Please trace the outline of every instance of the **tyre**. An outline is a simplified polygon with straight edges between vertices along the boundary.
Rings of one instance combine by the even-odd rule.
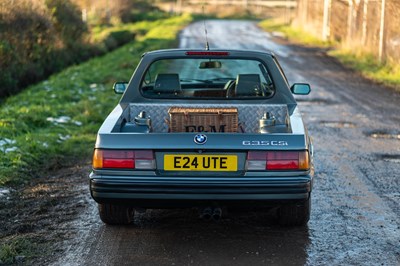
[[[303,202],[299,202],[294,204],[282,205],[279,210],[278,212],[278,216],[279,224],[283,226],[302,226],[306,225],[309,220],[310,216],[311,206],[311,195],[308,199]]]
[[[98,204],[99,215],[102,221],[107,224],[112,225],[126,225],[132,223],[134,218],[134,210],[132,207],[120,205],[106,204]]]

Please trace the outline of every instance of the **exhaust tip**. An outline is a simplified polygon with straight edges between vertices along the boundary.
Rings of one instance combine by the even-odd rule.
[[[203,209],[203,211],[201,213],[200,218],[206,221],[210,221],[212,218],[213,212],[212,208],[208,208],[210,207]]]
[[[213,210],[212,219],[217,222],[220,221],[220,220],[222,216],[222,212],[221,208],[216,208]]]

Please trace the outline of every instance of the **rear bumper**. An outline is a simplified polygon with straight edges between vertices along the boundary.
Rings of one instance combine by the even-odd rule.
[[[313,180],[311,175],[307,175],[292,177],[254,177],[204,178],[182,177],[177,178],[165,177],[147,177],[131,176],[129,177],[101,176],[91,173],[90,178],[90,188],[91,194],[95,201],[99,203],[113,203],[128,204],[135,207],[148,208],[168,208],[188,206],[204,205],[210,202],[217,202],[226,205],[240,205],[241,202],[247,204],[250,202],[265,204],[286,201],[302,201],[309,198],[312,188],[312,184]]]

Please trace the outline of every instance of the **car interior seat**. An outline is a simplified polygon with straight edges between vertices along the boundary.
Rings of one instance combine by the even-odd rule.
[[[234,95],[237,97],[245,96],[249,97],[262,96],[262,90],[260,76],[257,74],[239,74],[237,77],[236,82],[235,91]]]
[[[161,75],[161,73],[156,76],[154,88],[154,92],[158,94],[167,94],[176,95],[180,93],[182,89],[181,88],[179,74],[173,73],[167,73],[169,74],[163,73]]]

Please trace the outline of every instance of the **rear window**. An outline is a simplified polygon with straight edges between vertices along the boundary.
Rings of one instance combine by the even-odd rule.
[[[171,59],[159,60],[152,63],[145,73],[140,89],[143,96],[149,98],[177,98],[194,99],[203,98],[234,99],[243,98],[250,99],[269,98],[274,94],[275,90],[272,80],[265,65],[259,61],[246,59],[204,59],[181,58],[177,59]]]

